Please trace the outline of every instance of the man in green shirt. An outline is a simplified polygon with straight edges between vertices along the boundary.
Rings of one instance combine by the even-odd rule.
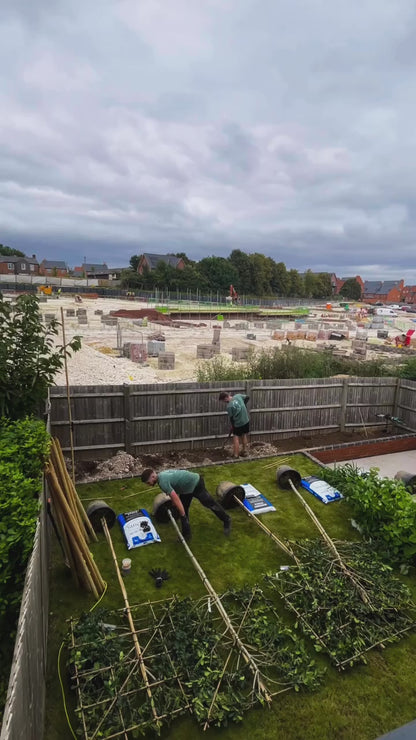
[[[224,535],[229,536],[231,529],[231,518],[222,507],[211,495],[206,489],[203,477],[196,473],[184,470],[167,470],[156,473],[153,469],[149,468],[142,471],[141,480],[151,486],[158,484],[162,491],[169,495],[180,516],[183,537],[189,542],[191,538],[191,530],[188,516],[189,508],[193,498],[197,498],[203,506],[211,510],[224,524]]]
[[[219,395],[219,400],[227,404],[226,409],[231,422],[233,437],[233,457],[238,458],[240,447],[240,438],[242,443],[242,456],[247,456],[249,425],[249,415],[246,406],[250,396],[242,394],[236,394],[232,395],[223,390]]]

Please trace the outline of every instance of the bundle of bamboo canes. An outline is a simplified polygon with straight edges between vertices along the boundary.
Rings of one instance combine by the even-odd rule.
[[[91,538],[96,541],[97,537],[89,520],[66,467],[61,447],[58,439],[52,439],[50,457],[45,472],[49,490],[51,510],[61,541],[66,560],[70,567],[72,575],[76,584],[92,592],[97,600],[106,587],[100,573],[87,544]]]

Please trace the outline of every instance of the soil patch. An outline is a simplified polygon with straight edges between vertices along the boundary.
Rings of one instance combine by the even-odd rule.
[[[120,450],[115,456],[103,461],[81,461],[76,464],[76,479],[78,483],[92,482],[117,478],[134,477],[139,476],[144,469],[150,467],[159,470],[163,468],[186,468],[190,466],[204,466],[215,462],[230,461],[232,452],[231,444],[227,443],[224,447],[218,447],[175,451],[175,450],[158,453],[144,453],[136,458]],[[397,435],[397,429],[390,434],[384,434],[377,429],[358,432],[352,434],[347,432],[322,435],[305,435],[281,440],[276,444],[253,441],[250,447],[250,459],[300,450],[306,450],[331,445],[336,445],[348,442],[352,443],[368,439],[386,438],[393,435]],[[66,460],[69,469],[70,461]]]

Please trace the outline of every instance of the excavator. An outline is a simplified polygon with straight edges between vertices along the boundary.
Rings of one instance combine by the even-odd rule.
[[[44,295],[52,295],[52,287],[51,285],[47,286],[43,285],[39,285],[37,288],[38,293],[40,293]]]

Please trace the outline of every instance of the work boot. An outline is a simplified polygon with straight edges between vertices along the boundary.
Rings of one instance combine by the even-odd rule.
[[[227,538],[230,534],[231,530],[231,518],[229,518],[228,521],[224,522],[224,534]]]

